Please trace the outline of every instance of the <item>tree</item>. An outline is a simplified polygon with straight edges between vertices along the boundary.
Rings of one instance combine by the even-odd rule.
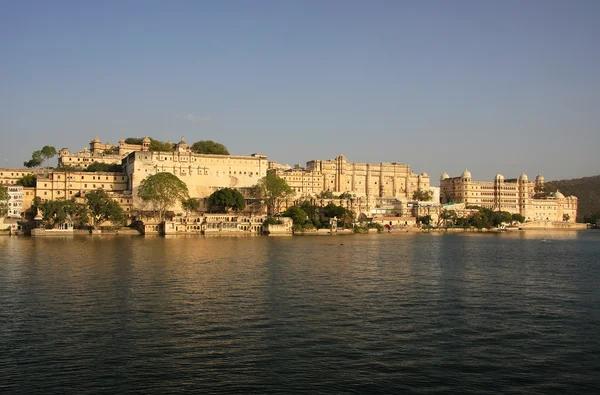
[[[172,143],[164,142],[156,140],[150,138],[151,141],[149,147],[149,151],[168,152],[173,152],[174,148]]]
[[[341,199],[352,199],[354,196],[349,192],[342,192],[344,193],[340,194],[338,198]]]
[[[245,207],[245,200],[241,193],[236,189],[228,188],[224,188],[214,192],[214,193],[209,196],[208,200],[208,204],[212,212],[213,211],[225,212],[229,209],[236,211],[242,211]]]
[[[304,225],[307,221],[308,216],[307,214],[301,207],[297,206],[290,206],[283,214],[283,216],[291,218],[294,224],[294,225],[298,225],[300,226]]]
[[[439,227],[443,223],[445,228],[446,227],[447,227],[455,222],[458,216],[456,212],[457,211],[451,210],[443,209],[439,215],[438,218],[437,227]]]
[[[568,222],[570,219],[571,218],[569,214],[565,213],[564,215],[563,213],[563,221]]]
[[[42,203],[40,198],[36,198],[32,205],[32,210],[34,215],[38,208],[42,214],[43,220],[48,227],[54,228],[63,224],[70,219],[73,221],[77,220],[82,224],[86,224],[89,220],[87,207],[85,205],[77,203],[72,200],[50,200]]]
[[[183,200],[181,204],[182,208],[186,213],[186,216],[188,216],[190,212],[195,212],[199,210],[200,206],[200,200],[195,198],[190,198]]]
[[[102,163],[95,161],[82,170],[85,172],[123,172],[122,166],[119,164],[114,164]]]
[[[9,197],[7,189],[4,185],[0,184],[0,216],[3,216],[7,214],[8,208],[8,197]]]
[[[32,174],[28,174],[24,176],[17,180],[16,184],[20,185],[24,187],[35,187],[36,185],[37,177]]]
[[[257,196],[256,197],[266,202],[268,214],[275,214],[279,212],[280,202],[283,199],[293,196],[294,192],[284,179],[281,178],[274,174],[271,173],[260,179],[254,192]]]
[[[526,219],[524,216],[518,213],[514,213],[516,214],[512,214],[511,218],[512,222],[515,222],[524,223]]]
[[[34,151],[32,154],[32,158],[28,161],[24,161],[24,166],[29,168],[38,167],[42,164],[44,159],[43,158],[42,152],[38,150],[39,151]]]
[[[322,223],[320,221],[319,208],[315,205],[311,204],[311,202],[307,200],[305,200],[300,204],[300,208],[306,213],[309,219],[316,228],[320,228],[322,227]]]
[[[162,172],[146,177],[140,184],[138,191],[138,196],[144,201],[152,204],[153,208],[158,214],[158,218],[161,223],[164,219],[167,210],[179,201],[183,201],[189,197],[187,185],[176,176],[170,173]]]
[[[98,189],[87,193],[86,192],[85,199],[86,204],[90,211],[93,226],[97,229],[102,223],[108,220],[115,224],[125,224],[126,216],[119,204],[110,197],[107,192],[102,189]]]
[[[227,155],[230,155],[228,150],[223,144],[217,143],[211,140],[207,140],[203,141],[198,141],[192,144],[191,148],[192,152],[199,154]]]
[[[425,216],[421,216],[417,218],[417,221],[423,225],[425,226],[429,226],[432,220],[431,215],[427,215]]]
[[[173,145],[171,143],[159,141],[149,137],[150,140],[149,151],[155,151],[170,152],[174,151]],[[129,137],[124,140],[126,144],[139,145],[143,145],[144,138],[137,138]]]
[[[318,198],[323,199],[333,199],[334,197],[334,195],[332,191],[326,190],[327,191],[322,191],[321,193],[317,195]]]
[[[354,212],[341,206],[336,205],[332,202],[323,208],[323,214],[328,218],[337,218],[337,220],[343,222],[345,227],[349,226],[354,220],[355,216]]]
[[[44,160],[48,160],[52,158],[57,155],[57,151],[56,151],[55,147],[51,146],[44,146],[41,150],[41,155]]]
[[[433,193],[430,191],[424,191],[419,189],[415,191],[414,190],[412,197],[413,200],[420,201],[431,201],[433,198]]]

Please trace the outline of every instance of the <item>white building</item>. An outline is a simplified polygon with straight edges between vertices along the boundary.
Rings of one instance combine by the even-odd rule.
[[[7,210],[7,216],[11,218],[21,218],[22,214],[23,206],[23,186],[7,186],[8,195]]]

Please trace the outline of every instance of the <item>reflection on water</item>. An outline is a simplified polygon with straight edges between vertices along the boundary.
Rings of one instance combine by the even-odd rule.
[[[495,234],[326,236],[322,237],[146,238],[140,237],[0,238],[0,393],[163,393],[187,391],[207,393],[313,393],[317,392],[392,393],[592,393],[600,384],[600,310],[599,269],[600,232],[526,232]]]

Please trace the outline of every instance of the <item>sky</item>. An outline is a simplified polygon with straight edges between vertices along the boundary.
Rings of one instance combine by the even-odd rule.
[[[398,162],[409,164],[417,173],[427,172],[436,186],[442,171],[456,177],[467,167],[475,180],[489,180],[498,172],[508,178],[543,173],[547,181],[600,174],[600,0],[442,1],[331,1],[175,1],[0,1],[0,157],[4,166],[18,167],[45,144],[78,152],[97,136],[104,142],[117,143],[121,137],[150,137],[178,142],[183,135],[188,143],[209,139],[225,144],[232,154],[264,153],[275,162],[304,165],[308,160],[333,158],[343,153],[350,162]]]

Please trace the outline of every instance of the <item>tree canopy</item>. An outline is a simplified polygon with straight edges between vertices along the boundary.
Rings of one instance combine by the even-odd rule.
[[[92,225],[96,228],[104,222],[109,220],[114,224],[125,224],[126,216],[119,204],[109,196],[107,192],[102,189],[98,189],[85,193],[85,201],[91,215]]]
[[[353,222],[355,217],[355,213],[348,209],[341,206],[336,205],[332,202],[323,208],[323,213],[326,217],[331,218],[337,218],[338,221],[343,222],[345,227],[347,227]]]
[[[260,179],[253,191],[256,196],[255,197],[262,200],[266,203],[268,214],[275,214],[279,212],[280,204],[280,200],[290,197],[294,194],[293,190],[284,179],[274,174],[270,173]]]
[[[175,150],[172,143],[156,140],[149,136],[150,141],[149,150],[150,151],[171,152]],[[130,144],[141,145],[143,144],[143,138],[139,138],[129,137],[124,140],[126,144]]]
[[[24,161],[24,166],[30,168],[39,167],[43,162],[43,157],[41,151],[37,150],[39,151],[34,151],[32,154],[32,158],[28,161]]]
[[[496,227],[504,223],[520,222],[524,222],[525,218],[519,214],[512,214],[506,211],[497,211],[484,207],[471,206],[471,208],[476,208],[477,210],[469,216],[465,218],[459,218],[454,210],[443,210],[437,225],[439,226],[443,220],[445,226],[449,226],[453,225],[466,227],[471,226],[479,229],[484,228],[491,229],[492,227]]]
[[[167,210],[178,202],[181,202],[189,197],[187,185],[176,176],[170,173],[162,172],[146,177],[140,184],[138,191],[138,196],[144,201],[150,203],[158,214],[159,221],[163,221]]]
[[[181,204],[182,208],[186,213],[187,216],[191,212],[195,212],[199,210],[200,206],[200,200],[195,198],[189,198],[184,200],[183,200]]]
[[[94,161],[89,165],[85,168],[82,170],[85,172],[123,172],[123,167],[119,164],[99,163],[101,162]]]
[[[8,193],[7,189],[4,185],[0,184],[0,216],[5,216],[8,210],[8,201],[7,203],[8,197]]]
[[[51,159],[52,157],[56,156],[57,152],[54,146],[45,146],[39,150],[34,151],[32,154],[32,158],[28,161],[24,161],[24,166],[29,168],[42,166],[45,160]]]
[[[202,141],[198,141],[192,144],[191,148],[192,152],[199,154],[204,154],[225,155],[230,155],[228,150],[223,144],[217,143],[211,140],[204,140]]]
[[[433,199],[433,195],[432,191],[424,191],[419,189],[413,192],[412,199],[418,201],[430,201]]]
[[[20,178],[15,183],[24,187],[35,187],[36,185],[37,178],[35,175],[31,174],[27,174]]]
[[[44,224],[50,228],[54,228],[65,223],[69,219],[74,222],[79,222],[80,224],[84,224],[88,223],[89,219],[87,207],[83,204],[77,203],[73,200],[51,200],[43,202],[37,196],[32,203],[32,211],[34,215],[38,208],[42,215]]]
[[[241,193],[236,189],[228,188],[224,188],[214,192],[214,193],[209,196],[208,200],[208,204],[211,211],[225,212],[229,209],[236,211],[242,211],[245,207],[245,200]]]
[[[300,207],[298,206],[290,206],[283,214],[283,216],[291,218],[295,226],[296,225],[302,226],[308,221],[309,221],[307,213]]]

